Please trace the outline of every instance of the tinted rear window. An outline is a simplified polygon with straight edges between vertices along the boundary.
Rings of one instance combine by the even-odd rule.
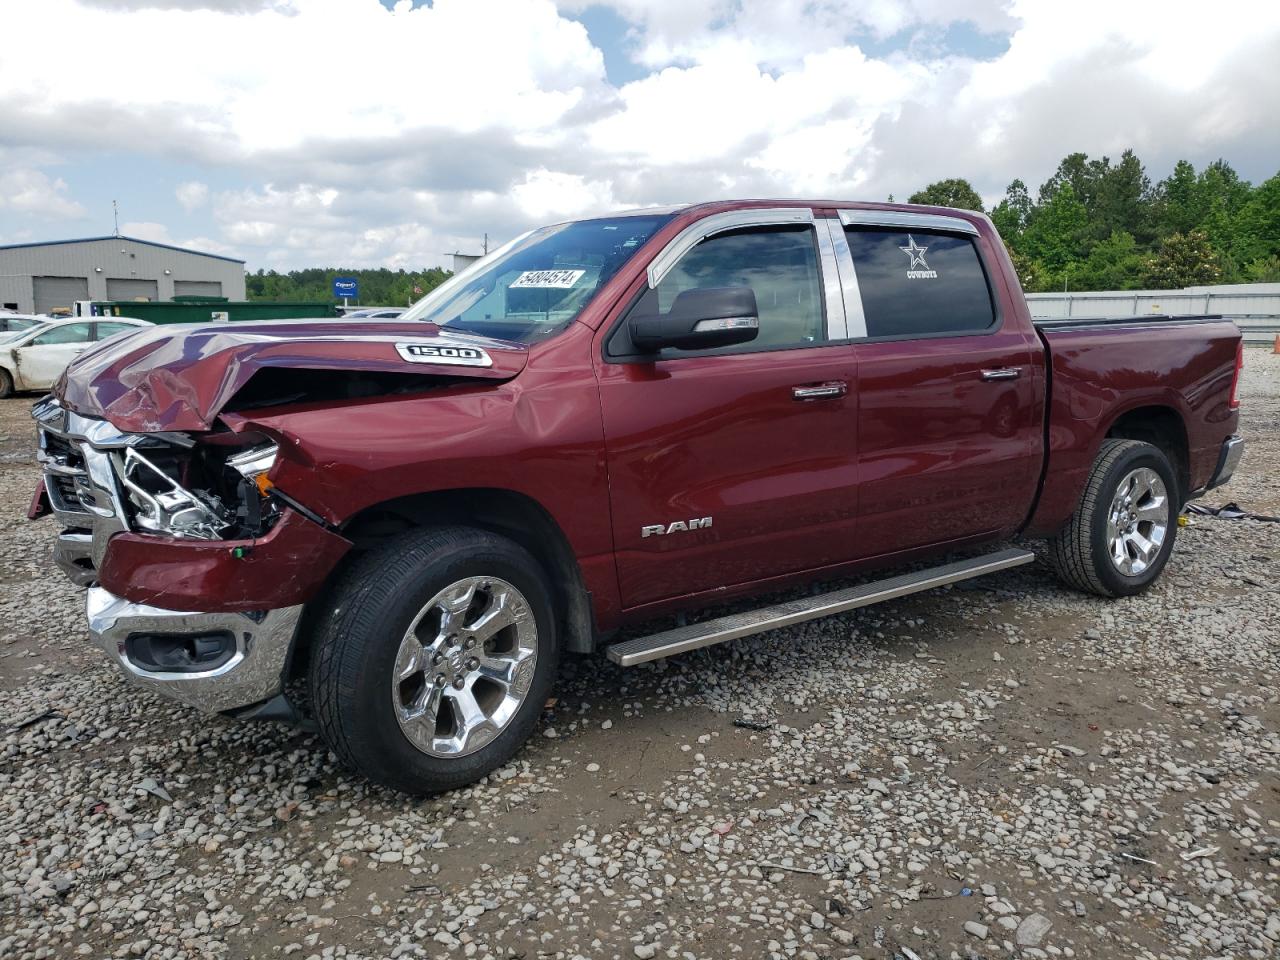
[[[991,327],[995,317],[988,283],[974,244],[966,237],[935,233],[857,227],[845,229],[854,262],[870,337],[913,337],[977,332]]]

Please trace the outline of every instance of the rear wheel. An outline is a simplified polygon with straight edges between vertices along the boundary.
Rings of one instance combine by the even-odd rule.
[[[412,532],[370,552],[354,564],[337,587],[330,612],[319,626],[312,655],[310,683],[316,717],[327,743],[344,762],[374,781],[410,793],[432,793],[468,785],[508,760],[531,733],[554,679],[558,655],[550,588],[534,557],[515,543],[488,532],[464,528],[439,528]]]
[[[1142,593],[1160,575],[1171,553],[1177,532],[1178,486],[1169,460],[1159,448],[1141,441],[1110,439],[1104,441],[1092,468],[1081,503],[1065,528],[1049,542],[1049,557],[1059,576],[1069,585],[1108,598]]]

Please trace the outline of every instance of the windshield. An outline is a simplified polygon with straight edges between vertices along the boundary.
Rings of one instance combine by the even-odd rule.
[[[671,216],[667,215],[619,217],[572,222],[538,229],[516,240],[437,289],[401,316],[402,320],[428,320],[446,328],[504,340],[529,343],[546,338],[573,321],[597,292]]]

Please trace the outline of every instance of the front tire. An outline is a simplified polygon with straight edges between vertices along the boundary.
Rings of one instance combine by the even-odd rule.
[[[481,778],[510,759],[531,734],[556,676],[558,649],[551,592],[544,571],[526,550],[506,538],[476,528],[446,527],[412,531],[360,557],[339,581],[315,636],[310,669],[310,686],[314,713],[327,744],[343,762],[371,780],[407,793],[428,794],[459,788]]]
[[[12,376],[7,370],[0,368],[0,399],[7,399],[14,395],[14,382]]]
[[[1161,449],[1150,444],[1134,440],[1108,439],[1103,442],[1088,479],[1080,505],[1064,529],[1049,541],[1049,559],[1061,579],[1072,587],[1104,597],[1130,596],[1143,592],[1158,578],[1171,554],[1178,529],[1179,490],[1171,463]]]

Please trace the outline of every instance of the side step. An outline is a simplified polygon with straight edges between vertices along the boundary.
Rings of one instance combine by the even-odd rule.
[[[855,609],[1033,562],[1037,558],[1033,552],[1011,548],[982,556],[819,595],[713,619],[618,643],[607,648],[608,659],[622,666],[631,666],[755,634]]]

